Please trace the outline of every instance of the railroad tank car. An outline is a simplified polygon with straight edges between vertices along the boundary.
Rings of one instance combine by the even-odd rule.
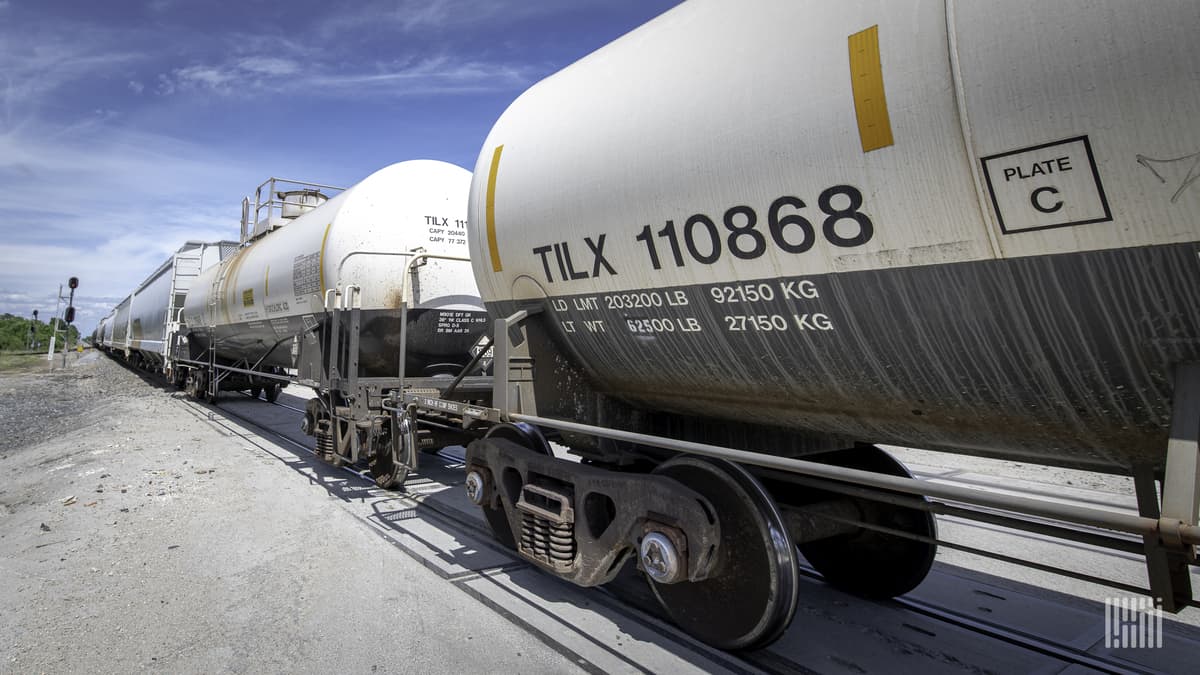
[[[412,256],[421,252],[443,256],[467,256],[465,196],[469,188],[470,172],[451,164],[427,159],[391,164],[325,202],[323,195],[305,194],[300,198],[317,197],[318,203],[305,204],[287,224],[261,226],[262,234],[225,262],[202,275],[187,298],[183,312],[193,356],[200,356],[215,339],[217,357],[228,364],[242,362],[265,368],[293,368],[298,338],[316,329],[324,320],[327,299],[354,286],[362,315],[359,349],[359,376],[368,377],[398,376],[402,304],[408,299],[406,369],[412,375],[454,373],[470,359],[469,348],[486,325],[486,315],[465,262],[432,258],[423,262],[419,283],[405,282],[404,271]]]
[[[609,581],[632,551],[664,608],[681,627],[709,644],[736,649],[765,645],[783,632],[797,607],[797,549],[833,584],[876,598],[906,593],[926,577],[938,541],[932,512],[949,507],[904,495],[932,496],[1062,523],[1098,525],[1143,536],[1152,591],[1173,612],[1193,602],[1188,569],[1197,540],[1196,426],[1200,416],[1200,125],[1200,54],[1193,47],[1200,6],[1181,3],[903,3],[687,2],[528,89],[495,122],[476,164],[470,199],[471,256],[482,299],[498,320],[495,409],[462,413],[501,421],[468,447],[466,487],[498,538],[547,571],[587,586]],[[925,484],[875,444],[884,443],[1134,475],[1141,516],[1128,520]],[[547,429],[587,462],[574,464],[550,457]],[[1034,519],[1005,519],[1012,526],[1038,530]]]
[[[1195,79],[1200,60],[1190,35],[1200,21],[1196,4],[1045,3],[1002,3],[687,3],[530,88],[497,121],[478,160],[471,195],[472,252],[481,293],[489,309],[503,316],[530,302],[544,305],[552,340],[586,376],[586,389],[641,409],[694,418],[705,438],[717,433],[706,419],[793,430],[797,435],[901,444],[1119,473],[1163,462],[1176,364],[1200,359],[1200,182],[1194,180],[1200,155],[1200,98]],[[541,397],[544,412],[598,419],[604,415],[582,395],[565,389]],[[824,447],[819,440],[760,448],[786,454]]]

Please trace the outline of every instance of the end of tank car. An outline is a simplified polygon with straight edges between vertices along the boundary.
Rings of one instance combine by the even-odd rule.
[[[213,400],[221,390],[243,390],[274,402],[282,385],[293,383],[312,388],[317,395],[307,402],[302,429],[315,437],[318,453],[331,463],[366,461],[380,487],[398,486],[416,463],[417,448],[454,443],[463,436],[452,429],[420,431],[384,408],[401,384],[445,396],[452,385],[462,396],[471,391],[473,381],[458,377],[474,366],[470,350],[488,325],[467,259],[466,202],[471,175],[465,169],[440,161],[414,160],[385,167],[345,190],[326,185],[269,178],[243,206],[242,246],[234,255],[202,276],[186,302],[188,388],[193,395]]]
[[[467,488],[497,538],[543,569],[583,585],[603,584],[633,557],[667,612],[688,632],[716,646],[737,649],[766,645],[786,628],[797,605],[799,553],[834,585],[874,598],[906,593],[925,578],[937,546],[935,510],[1120,548],[1127,541],[1080,531],[1087,525],[1138,535],[1146,543],[1149,589],[1172,612],[1193,603],[1188,569],[1200,541],[1197,430],[1200,418],[1200,187],[1188,172],[1200,150],[1200,129],[1184,111],[1200,112],[1190,6],[1076,2],[956,5],[952,15],[941,3],[686,3],[530,88],[497,121],[479,157],[471,189],[470,248],[481,295],[493,317],[496,364],[492,406],[471,408],[413,392],[404,401],[418,410],[452,412],[487,436],[469,445]],[[877,445],[886,443],[1134,475],[1141,513],[1131,516],[920,482]],[[583,464],[554,458],[548,440],[567,446]]]

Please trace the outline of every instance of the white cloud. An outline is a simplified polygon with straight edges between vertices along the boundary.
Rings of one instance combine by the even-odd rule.
[[[203,66],[190,66],[183,68],[177,69],[172,72],[172,78],[176,89],[187,90],[198,88],[205,88],[224,93],[231,91],[230,85],[239,79],[239,72],[235,69],[224,69],[219,67]]]
[[[70,276],[77,276],[89,296],[103,298],[124,297],[186,240],[237,239],[241,196],[262,178],[250,169],[202,147],[170,138],[109,128],[104,134],[76,133],[54,138],[47,134],[0,134],[0,181],[8,188],[6,209],[0,214],[0,228],[6,239],[0,250],[0,292],[13,296],[24,293],[36,298],[41,288],[50,294],[50,301],[39,308],[46,312],[53,310],[53,290]],[[0,311],[29,312],[27,297],[0,298]],[[89,326],[105,312],[80,306],[80,324]]]
[[[207,141],[189,142],[173,136],[190,134],[198,112],[212,110],[218,119],[249,102],[285,92],[311,98],[387,101],[409,96],[520,89],[531,81],[533,71],[520,65],[487,62],[454,38],[454,27],[512,20],[511,16],[563,11],[563,3],[444,0],[408,0],[368,6],[352,17],[339,7],[333,15],[251,35],[243,33],[159,30],[170,23],[176,0],[149,0],[145,9],[158,13],[148,22],[70,23],[66,20],[36,22],[23,27],[0,21],[0,181],[6,200],[0,214],[0,310],[25,315],[36,306],[46,315],[53,311],[54,290],[72,274],[81,278],[79,325],[85,331],[187,240],[236,239],[241,198],[272,171],[337,183],[340,177],[329,172],[344,158],[341,148],[313,157],[307,165],[287,153],[285,161],[270,147],[220,147],[223,129],[205,128]],[[365,49],[359,40],[321,38],[331,22],[377,40]]]
[[[174,84],[166,74],[158,74],[155,90],[159,95],[169,96],[175,93],[175,88]]]
[[[602,5],[607,0],[575,0],[569,3],[558,0],[384,0],[343,9],[323,22],[318,29],[324,37],[349,34],[366,29],[376,29],[409,33],[420,31],[436,31],[451,34],[457,29],[485,24],[503,25],[521,22],[534,17],[571,12],[588,5]]]
[[[259,56],[242,58],[237,65],[239,69],[248,73],[254,73],[275,76],[281,76],[295,73],[301,70],[300,64],[293,60],[273,57]]]
[[[133,51],[119,48],[104,35],[95,35],[92,41],[33,30],[29,31],[6,31],[0,34],[0,106],[3,113],[0,129],[17,129],[30,120],[40,118],[40,113],[48,101],[77,82],[93,80],[141,60],[143,56]]]
[[[268,94],[294,94],[300,86],[307,97],[339,98],[352,92],[356,97],[401,98],[406,96],[504,90],[526,86],[530,80],[524,69],[509,65],[457,60],[446,54],[418,60],[380,64],[365,70],[345,70],[315,61],[302,65],[295,60],[259,57],[246,57],[214,65],[192,65],[159,75],[159,94],[170,95],[178,92],[203,91],[225,95]]]

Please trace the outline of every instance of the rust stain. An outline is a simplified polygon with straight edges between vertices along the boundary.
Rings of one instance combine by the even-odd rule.
[[[404,300],[403,295],[400,288],[392,287],[386,294],[384,302],[384,306],[389,309],[399,309],[402,307]]]

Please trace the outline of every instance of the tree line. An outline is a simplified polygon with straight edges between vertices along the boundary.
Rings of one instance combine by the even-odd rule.
[[[26,351],[30,349],[31,337],[38,342],[40,350],[44,351],[48,348],[52,331],[51,324],[39,320],[35,321],[28,318],[6,313],[0,316],[0,351]],[[73,324],[69,326],[71,344],[78,344],[79,332]],[[56,346],[56,350],[61,348],[62,333]],[[32,325],[34,329],[32,336],[30,329]],[[51,321],[57,322],[58,318]]]

